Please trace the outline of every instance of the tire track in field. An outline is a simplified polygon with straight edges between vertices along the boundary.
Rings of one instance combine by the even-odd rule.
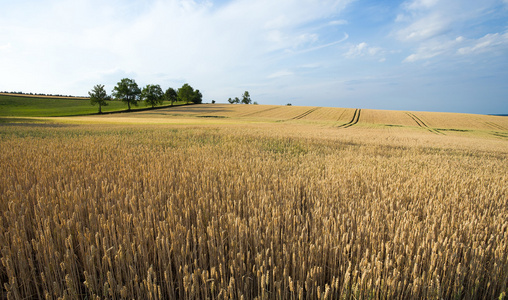
[[[500,125],[493,122],[482,122],[485,124],[491,128],[492,128],[495,130],[501,130],[504,132],[492,131],[491,130],[490,134],[499,138],[507,139],[508,138],[508,134],[504,131],[507,131],[507,129]]]
[[[341,117],[343,116],[347,109],[343,109],[342,113],[340,115],[337,120],[338,121],[340,121]]]
[[[362,109],[356,109],[353,116],[352,120],[349,122],[338,126],[337,128],[347,128],[357,124],[360,118],[361,110]]]
[[[426,129],[431,132],[435,134],[440,134],[444,135],[445,134],[435,129],[431,128],[426,124],[418,117],[412,113],[408,112],[405,113],[410,117],[417,123],[419,127]]]
[[[254,112],[245,114],[243,115],[239,115],[242,117],[252,116],[258,114],[263,113],[274,110],[280,108],[278,107],[273,107],[265,109],[258,111]]]
[[[497,130],[508,130],[508,129],[504,128],[504,127],[493,122],[486,122],[484,123],[491,127]]]
[[[290,119],[293,120],[298,120],[303,118],[307,116],[313,112],[319,109],[321,107],[317,107],[313,108],[299,115],[292,118]]]

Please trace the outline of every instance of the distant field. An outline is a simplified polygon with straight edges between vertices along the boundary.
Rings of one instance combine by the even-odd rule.
[[[134,124],[144,124],[203,125],[207,124],[224,125],[230,124],[271,123],[290,125],[300,125],[304,126],[344,130],[349,130],[361,128],[383,129],[387,131],[413,130],[435,135],[447,136],[456,135],[474,137],[481,136],[502,139],[508,139],[508,117],[500,116],[465,114],[375,110],[367,109],[337,108],[293,106],[257,105],[204,104],[199,105],[183,106],[146,111],[141,111],[128,114],[97,116],[88,116],[64,119],[70,122]]]
[[[9,94],[0,94],[0,117],[52,117],[63,116],[84,115],[93,114],[98,112],[98,106],[91,106],[89,99],[85,98],[78,98],[43,96],[11,95]],[[121,111],[127,109],[127,105],[120,101],[110,101],[108,106],[104,106],[101,111],[105,112]],[[137,109],[146,108],[143,102],[137,107],[133,107],[133,110]],[[163,104],[169,106],[169,102]]]

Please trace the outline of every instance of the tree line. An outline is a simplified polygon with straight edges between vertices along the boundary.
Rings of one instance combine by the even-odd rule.
[[[91,105],[99,105],[99,113],[102,113],[102,106],[107,106],[109,101],[113,99],[120,100],[128,105],[128,110],[130,111],[132,105],[137,106],[140,101],[145,101],[145,105],[154,107],[161,104],[165,101],[170,101],[172,107],[175,101],[185,102],[187,104],[191,103],[198,104],[202,103],[202,93],[197,89],[195,90],[187,83],[177,90],[170,87],[164,92],[158,83],[154,85],[149,84],[145,87],[140,89],[134,79],[124,78],[113,88],[111,95],[108,95],[102,84],[95,85],[89,93]]]
[[[241,100],[237,97],[233,98],[235,99],[229,98],[228,101],[231,104],[240,104],[238,103],[247,104],[251,104],[252,102],[250,95],[248,91],[245,91],[243,95],[242,96],[242,100]],[[257,102],[253,102],[253,104],[257,104]]]

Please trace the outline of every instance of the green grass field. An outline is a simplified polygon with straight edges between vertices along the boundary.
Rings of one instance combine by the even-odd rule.
[[[42,97],[32,96],[21,96],[4,94],[0,94],[0,117],[48,117],[71,116],[96,114],[98,111],[98,106],[91,106],[89,99],[75,98]],[[127,105],[120,101],[110,101],[108,106],[101,107],[103,112],[114,112],[127,110]],[[133,107],[132,110],[146,109],[145,103],[141,102],[138,107]],[[162,106],[168,106],[170,102],[164,102]],[[175,105],[182,105],[183,103],[176,102]]]

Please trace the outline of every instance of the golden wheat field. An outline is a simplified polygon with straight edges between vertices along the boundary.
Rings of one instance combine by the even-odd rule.
[[[0,126],[0,263],[1,299],[446,299],[504,299],[508,288],[508,117],[414,112],[397,112],[342,108],[229,105],[194,105],[136,113],[12,122]]]

